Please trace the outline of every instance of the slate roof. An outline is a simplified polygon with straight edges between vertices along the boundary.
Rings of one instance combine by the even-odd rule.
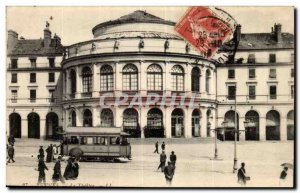
[[[55,38],[51,39],[50,47],[45,47],[44,44],[44,40],[42,39],[27,39],[29,40],[23,39],[19,39],[16,45],[13,49],[11,53],[7,54],[11,56],[26,55],[41,55],[45,56],[50,55],[62,55],[64,49],[62,44]]]
[[[111,20],[106,22],[101,23],[95,26],[92,30],[93,32],[99,28],[106,27],[112,25],[114,25],[126,23],[159,23],[164,24],[171,25],[175,26],[176,23],[171,21],[168,21],[153,15],[146,12],[145,11],[137,10],[132,13],[125,15],[115,20]]]

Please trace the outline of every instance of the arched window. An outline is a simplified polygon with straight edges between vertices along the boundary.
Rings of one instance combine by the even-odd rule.
[[[161,90],[163,89],[162,78],[162,70],[160,66],[156,64],[153,64],[149,66],[147,70],[147,84],[148,90]]]
[[[210,93],[210,84],[211,74],[210,70],[207,69],[206,72],[206,88],[205,89],[207,93]]]
[[[114,120],[113,113],[111,109],[103,109],[101,112],[101,126],[108,127],[112,127],[114,124]]]
[[[192,70],[191,75],[191,85],[192,91],[197,92],[201,91],[200,90],[200,69],[198,67],[194,67]]]
[[[84,93],[88,93],[92,92],[92,81],[93,75],[91,69],[88,67],[84,67],[82,71],[82,75],[83,87],[83,91]]]
[[[76,127],[76,113],[74,109],[71,114],[71,125],[74,127]]]
[[[83,117],[83,126],[86,127],[92,127],[93,125],[93,120],[91,111],[88,109],[87,108],[84,112]]]
[[[107,65],[105,65],[101,67],[100,72],[100,90],[103,91],[112,91],[114,86],[113,70],[111,66]]]
[[[178,65],[174,65],[176,66],[173,66],[171,70],[172,80],[172,90],[175,91],[183,91],[184,89],[184,71],[182,67]]]
[[[138,126],[138,113],[135,109],[131,108],[124,110],[123,115],[123,127],[127,129],[136,129]]]
[[[201,136],[200,135],[200,125],[201,113],[199,109],[194,109],[192,113],[192,136],[195,137]]]
[[[132,64],[127,64],[123,69],[122,73],[123,75],[123,90],[138,90],[138,70],[136,66]]]
[[[75,94],[77,90],[76,85],[76,72],[73,68],[70,72],[70,82],[71,94]]]

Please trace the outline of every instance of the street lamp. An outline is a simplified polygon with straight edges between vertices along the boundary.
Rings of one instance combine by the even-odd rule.
[[[217,137],[218,131],[224,131],[227,125],[227,121],[223,121],[222,126],[223,127],[219,127],[214,129],[209,129],[213,131],[214,131],[215,135],[215,141],[214,139],[215,149],[214,158],[210,158],[210,160],[223,160],[219,158],[218,159],[218,154],[217,141]]]

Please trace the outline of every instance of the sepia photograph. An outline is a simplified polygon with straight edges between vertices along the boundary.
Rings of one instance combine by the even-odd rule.
[[[6,187],[27,187],[52,188],[56,187],[91,188],[236,188],[242,189],[257,188],[278,188],[291,189],[296,187],[295,156],[296,141],[295,122],[296,77],[295,66],[295,7],[289,6],[198,6],[6,6],[6,57],[5,73],[6,101],[5,130],[6,142]]]

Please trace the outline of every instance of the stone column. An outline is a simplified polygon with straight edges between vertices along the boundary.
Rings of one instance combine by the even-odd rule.
[[[45,139],[46,135],[46,119],[40,119],[40,139]]]
[[[115,88],[116,92],[122,91],[122,65],[120,63],[116,62],[115,63],[115,69],[114,67],[115,71],[114,76],[115,77],[114,80]]]
[[[280,124],[280,140],[282,141],[286,141],[287,139],[287,118],[285,117],[281,117]]]
[[[172,137],[171,134],[171,117],[172,109],[168,107],[166,107],[164,111],[164,118],[165,134],[166,138],[170,138]]]
[[[200,123],[201,127],[200,134],[201,137],[207,137],[207,121],[206,108],[201,108],[202,117],[201,118]]]
[[[100,85],[100,69],[97,64],[93,64],[93,91],[92,96],[95,97],[99,97]]]
[[[115,120],[115,126],[118,127],[122,127],[123,121],[123,114],[122,114],[124,109],[121,107],[115,107],[115,112],[114,114],[115,118],[114,116]]]
[[[168,62],[166,60],[165,65],[165,71],[163,75],[163,79],[164,89],[166,92],[166,96],[171,96],[172,84],[172,80],[171,71],[172,65]]]
[[[210,121],[211,125],[210,129],[215,129],[216,127],[216,110],[215,109],[211,109],[211,114],[212,118],[210,118]],[[211,137],[214,137],[215,136],[215,132],[213,131],[210,132]]]
[[[260,141],[265,141],[266,139],[266,117],[260,117],[259,120],[259,137]]]
[[[21,122],[21,137],[24,138],[28,138],[28,122],[27,117],[26,119],[22,119]]]
[[[147,68],[146,64],[142,61],[140,61],[139,74],[139,83],[138,88],[140,91],[140,95],[142,96],[146,96],[147,94]]]
[[[184,81],[185,84],[184,89],[186,92],[190,92],[191,90],[191,66],[192,68],[191,64],[188,64],[185,69],[185,75],[184,79],[185,83]]]
[[[245,117],[239,117],[239,130],[245,130],[242,132],[240,132],[239,139],[241,141],[245,141],[245,136],[246,134],[244,125]]]
[[[76,94],[76,98],[81,98],[82,88],[82,82],[81,69],[78,65],[76,68],[76,88],[77,86],[76,91],[77,91]]]
[[[100,114],[99,109],[96,105],[95,107],[92,107],[92,111],[93,123],[94,128],[96,126],[100,126]]]
[[[205,68],[201,68],[200,84],[200,90],[201,96],[204,96],[206,92],[205,89],[206,82],[205,78],[206,68],[204,67]]]
[[[145,138],[144,131],[144,129],[147,125],[147,113],[149,109],[147,109],[143,107],[144,108],[140,108],[139,116],[140,118],[139,117],[139,121],[141,128],[141,138]]]
[[[184,111],[185,118],[184,119],[184,137],[187,138],[191,138],[192,134],[192,126],[191,121],[192,117],[191,119],[192,116],[191,115],[192,113],[190,108],[185,108]]]
[[[76,126],[83,126],[83,114],[82,109],[75,109],[76,113]]]

